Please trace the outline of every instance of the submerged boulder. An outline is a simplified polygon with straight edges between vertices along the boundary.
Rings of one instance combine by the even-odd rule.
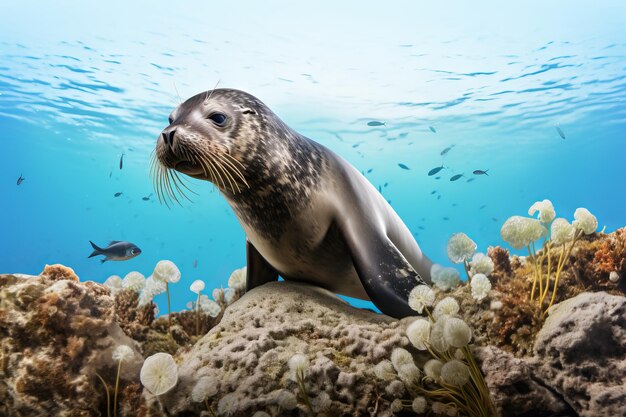
[[[534,364],[536,376],[545,384],[560,394],[578,415],[591,417],[604,416],[626,416],[626,297],[613,295],[602,292],[583,293],[554,306],[550,309],[548,318],[537,336],[534,349],[535,353]]]
[[[304,399],[291,375],[288,362],[296,354],[305,355],[310,364],[305,381],[306,392],[316,415],[366,415],[375,410],[378,416],[390,415],[388,395],[385,391],[389,382],[377,381],[374,372],[374,364],[390,357],[392,348],[409,345],[404,333],[405,322],[366,310],[354,308],[330,292],[308,285],[289,282],[274,282],[252,290],[227,309],[221,321],[188,352],[180,356],[179,376],[180,381],[177,387],[162,398],[165,408],[172,414],[186,415],[190,412],[199,413],[207,408],[203,402],[194,403],[192,393],[198,381],[213,381],[217,392],[208,399],[209,405],[221,415],[251,416],[255,411],[265,411],[273,415],[308,415]],[[405,394],[403,389],[393,393],[391,398]]]

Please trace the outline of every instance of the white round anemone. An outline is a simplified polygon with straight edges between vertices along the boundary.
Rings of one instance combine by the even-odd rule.
[[[247,268],[243,267],[232,272],[232,273],[228,280],[228,287],[236,291],[241,291],[245,290],[246,284]]]
[[[592,234],[597,230],[598,226],[598,222],[596,217],[592,214],[585,208],[577,208],[574,214],[575,219],[572,224],[577,229],[582,230],[584,234]]]
[[[137,292],[142,291],[146,284],[146,280],[144,275],[136,271],[132,271],[127,274],[124,278],[122,284],[124,289],[132,290]]]
[[[488,294],[491,289],[491,284],[489,280],[486,275],[482,274],[477,274],[473,276],[470,284],[472,297],[476,300],[479,301],[483,300]]]
[[[431,279],[434,285],[438,287],[440,290],[445,291],[452,289],[458,286],[460,282],[460,275],[458,271],[454,268],[450,267],[444,267],[438,264],[433,264],[431,267]]]
[[[415,364],[413,358],[409,352],[402,348],[397,348],[392,351],[391,361],[398,375],[404,382],[409,384],[415,382],[419,378],[420,374],[419,370]]]
[[[413,412],[418,414],[422,414],[426,412],[427,405],[427,401],[425,397],[423,396],[417,396],[413,401],[411,407]]]
[[[149,304],[153,300],[154,296],[165,292],[165,282],[157,281],[151,276],[146,279],[144,287],[140,294],[138,302],[138,306],[141,307]]]
[[[448,317],[445,321],[443,332],[444,337],[448,345],[459,348],[466,346],[470,342],[472,333],[469,327],[462,319],[454,317]]]
[[[395,379],[397,375],[395,371],[392,363],[388,360],[383,360],[376,365],[374,369],[375,375],[380,379],[386,381],[390,381]]]
[[[165,393],[172,389],[176,384],[178,380],[177,366],[172,356],[166,353],[160,352],[148,357],[144,362],[140,372],[140,379],[142,384],[148,391],[157,396]]]
[[[462,386],[466,384],[469,380],[470,375],[470,371],[468,367],[462,362],[458,360],[454,359],[447,362],[442,366],[441,371],[441,378],[447,383],[456,386]]]
[[[155,280],[163,282],[173,283],[177,283],[181,277],[181,273],[177,266],[171,261],[167,260],[161,260],[156,265],[152,275]]]
[[[286,410],[294,410],[297,406],[297,399],[293,393],[285,389],[279,391],[275,398],[276,403],[281,409]]]
[[[429,359],[424,365],[423,369],[426,376],[436,381],[440,377],[443,364],[440,360],[434,359]]]
[[[488,256],[482,253],[476,253],[472,258],[470,265],[470,270],[471,276],[480,273],[489,276],[493,272],[494,268],[494,263],[492,259]]]
[[[550,200],[545,199],[542,201],[537,201],[529,208],[528,213],[530,216],[534,216],[536,212],[539,212],[539,221],[544,224],[548,224],[554,219],[556,214],[553,205]]]
[[[207,398],[212,397],[217,394],[217,381],[213,378],[206,376],[202,376],[196,383],[192,390],[191,397],[194,402],[204,402]]]
[[[198,294],[205,289],[205,283],[201,280],[195,280],[190,286],[190,290],[195,293]]]
[[[219,400],[217,408],[218,415],[222,415],[229,416],[235,415],[239,410],[239,405],[242,401],[241,395],[234,393],[230,393],[225,395]]]
[[[519,216],[513,216],[506,220],[501,229],[501,237],[515,249],[521,249],[540,238],[546,236],[548,232],[547,228],[541,224],[540,220]]]
[[[435,295],[433,291],[429,286],[425,285],[417,285],[410,293],[408,299],[408,303],[411,308],[421,314],[425,306],[426,307],[430,307],[434,301]]]
[[[553,244],[559,246],[573,240],[576,231],[575,227],[571,224],[564,218],[556,218],[551,225],[551,234],[550,239]]]
[[[231,304],[236,300],[237,296],[237,291],[234,290],[230,288],[228,288],[224,290],[224,302],[227,306]]]
[[[432,347],[437,351],[441,353],[446,352],[450,346],[445,337],[444,332],[446,321],[450,318],[444,315],[439,318],[434,324],[431,329],[430,342]]]
[[[109,287],[112,293],[116,293],[117,292],[123,288],[123,283],[122,278],[116,275],[113,275],[106,279],[103,285]]]
[[[212,292],[212,296],[215,301],[219,303],[224,303],[224,290],[221,288],[214,288]]]
[[[130,346],[126,345],[120,345],[113,351],[112,358],[115,361],[127,361],[131,360],[134,356],[134,352]]]
[[[291,378],[297,381],[297,377],[302,376],[300,377],[305,378],[308,374],[310,366],[310,362],[306,356],[302,354],[295,354],[288,360],[288,365],[291,372]]]
[[[392,413],[398,413],[402,411],[403,409],[403,405],[401,400],[399,399],[394,399],[390,405],[390,409]]]
[[[450,297],[445,297],[437,303],[432,313],[434,319],[437,320],[441,317],[445,315],[446,316],[454,316],[459,312],[460,308],[458,302],[454,298]]]
[[[427,350],[429,342],[430,336],[431,324],[430,320],[420,318],[411,323],[407,328],[406,333],[409,340],[418,350]]]
[[[208,315],[212,317],[216,317],[221,313],[221,308],[219,304],[210,299],[209,299],[207,295],[201,295],[198,304],[200,309],[203,313]]]
[[[464,233],[457,233],[452,235],[448,241],[447,247],[447,251],[449,259],[454,263],[461,263],[471,258],[475,252],[477,247],[476,243],[472,240]]]

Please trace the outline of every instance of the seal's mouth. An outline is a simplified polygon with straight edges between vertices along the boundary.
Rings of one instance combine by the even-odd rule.
[[[187,175],[194,177],[203,177],[203,171],[202,167],[195,163],[190,161],[178,161],[174,166],[175,170]],[[200,179],[205,179],[204,177]]]

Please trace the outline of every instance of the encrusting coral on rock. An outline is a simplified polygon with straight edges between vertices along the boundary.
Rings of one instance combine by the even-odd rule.
[[[459,282],[458,270],[437,265],[437,285],[415,289],[410,303],[424,315],[399,320],[353,307],[323,289],[291,282],[275,282],[256,288],[239,299],[245,285],[245,269],[232,273],[230,289],[212,291],[214,302],[193,285],[195,302],[187,310],[157,317],[152,297],[162,290],[154,278],[135,273],[107,280],[107,285],[80,281],[71,269],[59,265],[47,266],[40,276],[0,275],[0,416],[107,416],[107,410],[120,416],[320,416],[465,415],[460,399],[469,379],[478,377],[475,370],[466,373],[475,357],[499,416],[626,416],[626,333],[626,300],[624,288],[626,263],[626,228],[608,234],[594,232],[577,238],[565,259],[557,287],[550,276],[540,278],[555,289],[553,305],[546,311],[537,304],[528,302],[536,272],[548,258],[538,249],[532,258],[513,256],[503,247],[488,247],[486,257],[465,243],[461,261],[473,285]],[[548,204],[541,201],[538,218],[566,228],[559,219],[552,219]],[[581,228],[595,227],[583,211],[576,220]]]

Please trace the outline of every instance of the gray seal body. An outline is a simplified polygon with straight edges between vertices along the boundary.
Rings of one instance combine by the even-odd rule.
[[[216,89],[190,98],[171,113],[169,125],[158,138],[155,156],[157,192],[160,196],[172,194],[176,187],[177,172],[213,182],[225,197],[237,216],[247,236],[247,290],[282,276],[286,280],[309,282],[337,293],[362,299],[370,299],[383,313],[398,318],[416,314],[408,305],[408,294],[416,285],[430,283],[430,268],[432,263],[422,252],[407,227],[379,192],[353,166],[324,146],[299,134],[290,128],[259,100],[245,92],[228,89]]]

